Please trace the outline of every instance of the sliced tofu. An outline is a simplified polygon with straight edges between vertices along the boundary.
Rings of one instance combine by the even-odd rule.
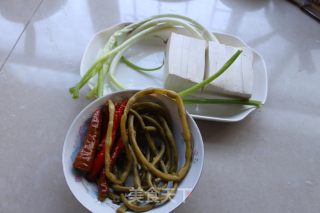
[[[205,93],[210,93],[222,95],[225,95],[243,98],[250,98],[252,93],[253,81],[253,70],[252,66],[253,62],[253,54],[251,50],[247,48],[242,48],[243,52],[229,68],[220,76],[214,81],[210,84],[205,87],[203,91]],[[217,72],[224,64],[237,50],[237,48],[229,46],[215,42],[209,42],[207,58],[207,63],[206,67],[205,78],[211,76]]]
[[[200,82],[204,80],[205,60],[205,54],[207,43],[206,41],[174,33],[172,33],[170,37],[167,45],[166,56],[166,73],[165,88],[170,89],[176,91],[181,91],[195,84]]]

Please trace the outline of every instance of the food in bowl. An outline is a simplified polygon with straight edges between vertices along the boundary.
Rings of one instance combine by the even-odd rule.
[[[136,212],[146,211],[160,206],[169,201],[174,197],[180,183],[186,176],[191,166],[193,150],[192,139],[186,112],[181,97],[176,93],[172,91],[164,89],[145,89],[134,94],[128,99],[122,100],[114,104],[112,100],[108,99],[106,104],[98,108],[94,111],[90,120],[85,139],[81,148],[73,162],[74,169],[88,180],[97,184],[99,201],[102,201],[108,198],[120,206],[116,212],[122,212],[129,210]],[[160,98],[166,97],[174,101],[179,116],[183,142],[185,147],[184,162],[179,161],[179,153],[174,130],[172,122],[178,122],[171,118],[167,108],[160,102]]]

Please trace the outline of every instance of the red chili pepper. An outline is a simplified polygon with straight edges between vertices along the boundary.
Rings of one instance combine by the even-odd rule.
[[[103,167],[104,165],[104,153],[105,147],[103,144],[102,147],[96,156],[93,164],[92,168],[87,176],[87,179],[90,181],[94,181]],[[104,140],[102,140],[102,143],[104,143]]]
[[[80,171],[85,172],[89,172],[91,169],[94,161],[96,150],[97,147],[100,140],[100,132],[102,124],[102,111],[101,109],[97,109],[93,114],[85,140],[83,146],[79,152],[73,164],[74,168],[78,169]]]
[[[98,185],[98,198],[100,201],[104,201],[107,197],[108,191],[109,190],[105,174],[105,171],[104,168],[100,174],[97,185]]]
[[[102,142],[102,147],[98,153],[94,161],[92,169],[89,174],[88,173],[87,179],[93,182],[101,171],[104,165],[105,151],[105,144],[106,136],[103,137],[101,144]],[[114,119],[112,133],[112,139],[111,148],[113,144],[116,136],[117,131],[119,127],[122,114],[127,103],[127,100],[125,100],[120,103],[122,104],[116,104],[115,107]]]
[[[124,148],[124,145],[123,145],[121,137],[119,137],[116,145],[114,149],[110,158],[110,168],[113,168],[114,163],[115,164],[118,157]]]
[[[105,108],[106,108],[105,115],[104,119],[106,120],[102,123],[105,125],[101,128],[102,130],[101,134],[102,138],[102,139],[99,145],[101,147],[96,155],[91,169],[87,176],[87,179],[90,181],[94,181],[101,171],[101,169],[104,165],[104,153],[105,139],[105,135],[107,130],[109,117],[108,109],[106,106]]]

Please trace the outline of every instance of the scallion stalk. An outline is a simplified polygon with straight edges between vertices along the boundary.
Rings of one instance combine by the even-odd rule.
[[[79,98],[79,92],[82,87],[93,77],[95,76],[98,71],[101,67],[101,64],[99,63],[95,63],[95,66],[92,66],[85,74],[81,79],[75,86],[70,88],[69,91],[72,95],[72,98],[76,99]]]
[[[182,15],[174,14],[163,14],[159,15],[151,17],[151,19],[157,18],[168,17],[176,18],[180,19],[185,20],[193,25],[200,31],[204,33],[206,38],[211,41],[215,41],[219,42],[216,37],[203,26],[201,24],[190,18]]]
[[[161,24],[169,24],[173,26],[181,26],[195,37],[199,39],[205,39],[200,32],[191,25],[185,22],[178,19],[170,18],[157,18],[144,23],[133,31],[132,34],[135,34],[139,32],[149,28],[156,25]]]
[[[161,26],[157,26],[151,27],[148,29],[138,33],[135,35],[131,37],[118,46],[108,52],[102,56],[92,65],[81,79],[79,83],[78,83],[73,87],[69,89],[69,91],[72,95],[73,98],[78,98],[79,96],[79,91],[91,78],[95,76],[97,72],[101,69],[103,64],[107,59],[115,54],[121,50],[132,45],[137,41],[143,37],[145,35],[152,33],[156,31],[160,28],[165,28],[168,26],[162,25]],[[100,78],[97,83],[99,89],[99,84],[103,84],[104,82],[102,78]]]
[[[230,104],[241,105],[245,105],[254,106],[258,108],[261,107],[262,103],[259,101],[254,100],[238,99],[183,99],[184,103],[187,104]]]
[[[195,85],[180,92],[179,93],[180,96],[182,97],[187,96],[197,91],[213,81],[226,71],[238,57],[241,54],[242,50],[237,50],[237,51],[222,67],[214,74],[205,80],[202,81],[202,82],[195,84]]]
[[[90,99],[94,97],[97,93],[97,84],[86,96],[87,99]]]
[[[158,70],[163,67],[164,63],[164,60],[163,62],[160,66],[153,68],[145,68],[137,65],[131,62],[126,58],[123,55],[121,58],[121,61],[129,67],[137,71],[154,71]]]
[[[170,28],[179,28],[181,27],[197,37],[207,40],[218,40],[207,29],[197,22],[185,16],[173,14],[163,14],[148,18],[139,22],[130,24],[116,31],[109,39],[104,48],[102,56],[91,66],[79,82],[73,87],[68,90],[71,92],[73,98],[79,98],[79,90],[92,78],[98,73],[97,84],[87,96],[87,97],[91,97],[95,95],[99,96],[103,96],[104,85],[106,77],[109,76],[112,83],[120,88],[124,88],[116,79],[113,74],[116,66],[119,61],[123,51],[130,47],[136,42],[149,35],[158,31]],[[209,78],[197,87],[192,87],[187,90],[181,92],[182,95],[186,95],[197,90],[207,84],[206,81],[210,79],[210,83],[213,79]],[[134,64],[127,60],[126,61],[128,66],[138,70],[149,71],[161,68],[162,66],[155,68],[143,68]],[[118,57],[115,57],[116,53]]]
[[[122,90],[123,90],[127,89],[117,80],[113,74],[110,74],[110,79],[113,84],[117,87]]]

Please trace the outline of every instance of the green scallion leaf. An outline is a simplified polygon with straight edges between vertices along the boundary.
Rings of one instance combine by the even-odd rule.
[[[129,67],[137,71],[154,71],[158,70],[163,67],[164,63],[164,60],[163,62],[160,66],[153,68],[145,68],[137,65],[131,62],[123,56],[121,57],[121,61]]]
[[[237,51],[222,67],[213,75],[199,83],[178,93],[181,97],[189,95],[195,92],[213,81],[226,71],[238,57],[242,52],[242,50],[237,50]]]
[[[259,101],[255,100],[237,99],[183,99],[184,103],[187,104],[230,104],[241,105],[245,105],[254,106],[258,108],[262,106],[262,103]]]

